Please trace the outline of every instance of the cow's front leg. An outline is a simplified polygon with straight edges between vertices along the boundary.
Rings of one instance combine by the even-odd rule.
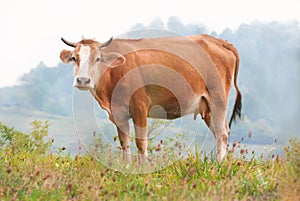
[[[147,118],[146,113],[140,113],[142,114],[138,116],[140,117],[135,117],[133,118],[135,133],[135,140],[137,148],[138,148],[140,157],[142,160],[146,158],[147,154],[148,139],[147,136]]]
[[[130,132],[129,125],[128,121],[120,123],[117,126],[118,135],[122,150],[123,150],[123,157],[124,161],[129,162],[130,160]]]
[[[143,156],[146,156],[147,154],[147,148],[148,144],[147,137],[147,127],[145,126],[146,127],[142,127],[135,125],[134,124],[135,134],[135,139],[136,145],[139,151],[139,154]]]

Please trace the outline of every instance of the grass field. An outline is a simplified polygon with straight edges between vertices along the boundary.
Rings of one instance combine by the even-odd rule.
[[[201,157],[197,152],[180,159],[164,169],[148,174],[124,174],[104,166],[91,155],[78,155],[71,157],[63,146],[54,152],[49,150],[52,142],[45,140],[49,127],[48,123],[34,122],[32,133],[22,133],[1,124],[0,129],[1,140],[0,161],[0,200],[300,200],[300,141],[296,139],[290,140],[290,144],[286,147],[284,156],[272,156],[268,159],[261,159],[243,160],[244,151],[237,149],[228,155],[224,162],[220,163],[209,157]]]

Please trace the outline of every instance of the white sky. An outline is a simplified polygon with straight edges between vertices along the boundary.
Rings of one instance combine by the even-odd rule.
[[[145,1],[139,0],[128,0],[124,1],[108,0],[104,1],[96,0],[83,0],[79,1],[71,0],[51,0],[47,1],[35,0],[0,0],[0,41],[1,47],[0,86],[6,86],[15,84],[18,78],[42,61],[49,66],[55,66],[60,62],[59,57],[60,51],[66,47],[60,40],[61,35],[71,41],[79,41],[82,35],[88,38],[95,38],[100,41],[106,41],[109,37],[119,35],[129,30],[131,26],[137,23],[148,24],[154,18],[159,17],[165,21],[171,16],[178,16],[184,24],[191,23],[197,23],[205,25],[210,31],[214,31],[220,32],[227,27],[235,29],[242,23],[250,23],[256,20],[266,22],[275,20],[283,22],[294,20],[300,21],[299,1],[295,0],[219,0],[221,1],[213,0],[149,0]]]

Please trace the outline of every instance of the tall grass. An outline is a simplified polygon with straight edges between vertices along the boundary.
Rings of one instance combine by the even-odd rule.
[[[150,174],[126,174],[107,168],[101,164],[90,154],[71,156],[63,146],[54,153],[50,148],[46,133],[48,124],[36,122],[33,130],[38,138],[34,137],[33,133],[23,133],[19,132],[17,142],[13,142],[11,138],[4,138],[9,135],[13,136],[17,131],[0,123],[1,146],[0,155],[0,200],[300,200],[300,139],[292,139],[285,149],[285,156],[267,159],[253,158],[247,161],[230,153],[222,164],[218,162],[213,158],[207,157],[200,157],[200,153],[192,154],[178,160],[165,168]],[[22,138],[40,141],[30,146],[22,143]],[[45,147],[38,151],[37,147]]]

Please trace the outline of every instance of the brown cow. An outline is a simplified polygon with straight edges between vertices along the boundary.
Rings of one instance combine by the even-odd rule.
[[[237,79],[239,67],[239,58],[237,50],[230,44],[222,39],[218,39],[208,35],[197,35],[186,37],[167,37],[140,39],[111,39],[103,44],[91,39],[83,39],[79,42],[73,43],[62,38],[62,42],[76,49],[72,51],[62,50],[60,56],[64,63],[73,62],[74,68],[74,86],[80,89],[90,91],[103,109],[108,112],[110,120],[116,125],[120,142],[125,158],[129,156],[130,135],[128,121],[131,117],[134,123],[136,145],[142,157],[147,155],[147,117],[154,118],[173,119],[190,114],[194,114],[194,120],[199,113],[214,135],[218,148],[218,160],[221,161],[225,157],[230,125],[236,116],[241,116],[241,94],[237,84]],[[226,119],[228,96],[233,77],[236,91],[236,99],[232,115],[228,126]]]

